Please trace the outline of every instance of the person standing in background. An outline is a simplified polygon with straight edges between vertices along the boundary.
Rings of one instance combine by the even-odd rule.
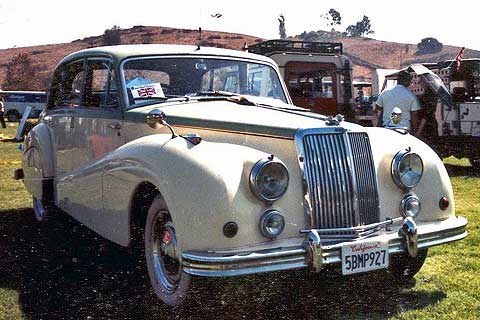
[[[402,110],[402,121],[396,126],[407,128],[413,133],[416,132],[418,117],[417,113],[421,108],[417,98],[408,88],[412,80],[412,77],[408,71],[400,71],[398,75],[397,85],[391,89],[383,91],[379,96],[376,102],[376,109],[377,113],[384,112],[381,120],[383,125],[384,126],[389,125],[390,120],[390,116],[394,108],[397,107]]]
[[[0,96],[0,126],[1,124],[2,128],[6,128],[5,120],[4,119],[5,107],[3,97]]]
[[[424,93],[420,98],[422,108],[419,112],[419,116],[420,122],[415,133],[416,137],[431,138],[438,136],[438,124],[435,116],[437,104],[437,95],[427,84],[423,83]]]

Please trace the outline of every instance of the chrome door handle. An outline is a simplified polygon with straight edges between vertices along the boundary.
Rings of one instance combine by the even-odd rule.
[[[117,130],[121,129],[121,125],[119,123],[115,123],[113,124],[109,124],[109,128]]]

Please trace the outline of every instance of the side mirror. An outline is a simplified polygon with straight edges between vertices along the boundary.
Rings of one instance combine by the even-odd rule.
[[[153,128],[156,128],[158,124],[164,125],[166,122],[167,117],[166,116],[164,112],[158,109],[152,109],[148,114],[146,118],[146,121],[149,126]]]
[[[172,139],[178,136],[175,131],[173,127],[166,122],[167,116],[166,118],[166,114],[162,111],[158,109],[154,109],[149,112],[149,113],[146,118],[146,122],[151,128],[155,129],[159,128],[159,125],[163,125],[168,127],[171,132],[172,136]]]

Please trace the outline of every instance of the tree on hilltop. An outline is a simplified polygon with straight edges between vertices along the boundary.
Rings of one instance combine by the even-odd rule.
[[[285,39],[287,38],[286,31],[285,22],[285,18],[283,14],[280,14],[279,19],[278,17],[279,25],[279,31],[280,39]]]
[[[332,8],[326,13],[319,16],[324,19],[326,21],[327,25],[328,26],[332,27],[333,30],[336,26],[342,25],[341,24],[341,19],[342,21],[341,15],[338,11]]]
[[[346,28],[346,32],[347,36],[355,37],[359,37],[371,34],[374,34],[374,32],[371,28],[371,25],[370,18],[364,15],[362,20],[357,22],[355,25],[351,25]]]
[[[121,27],[115,25],[110,29],[105,30],[103,35],[102,36],[102,40],[104,45],[107,46],[117,45],[121,44],[121,33],[120,35]]]
[[[420,54],[436,53],[441,51],[443,48],[443,44],[440,42],[435,38],[431,37],[429,37],[422,39],[417,45],[417,49],[418,49],[417,53]]]

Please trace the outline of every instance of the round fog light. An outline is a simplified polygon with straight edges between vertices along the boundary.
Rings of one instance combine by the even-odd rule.
[[[265,237],[271,238],[275,238],[282,233],[283,229],[284,229],[285,223],[283,216],[279,212],[275,210],[271,210],[263,214],[260,220],[260,229],[262,233]]]
[[[421,209],[421,203],[418,197],[414,195],[408,195],[402,199],[400,206],[401,213],[406,217],[410,217],[415,218],[419,213]]]

